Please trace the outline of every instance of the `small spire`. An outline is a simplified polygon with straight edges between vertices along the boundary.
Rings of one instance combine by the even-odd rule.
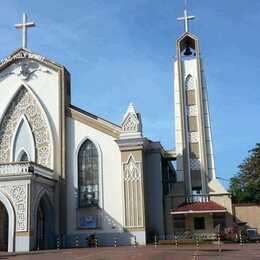
[[[187,0],[185,0],[184,16],[182,17],[177,18],[178,21],[184,21],[184,28],[185,32],[189,32],[189,22],[190,20],[194,20],[195,18],[195,16],[188,16],[187,7]]]
[[[135,107],[133,103],[131,101],[128,106],[128,112],[135,113],[136,113]]]
[[[128,106],[127,110],[123,118],[124,121],[126,117],[130,114],[135,114],[136,116],[137,113],[134,105],[131,101]]]

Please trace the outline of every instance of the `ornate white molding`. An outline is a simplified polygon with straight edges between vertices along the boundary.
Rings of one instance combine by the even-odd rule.
[[[0,61],[0,66],[2,66],[12,61],[13,61],[24,59],[34,59],[42,62],[46,60],[45,59],[43,56],[37,54],[26,52],[28,51],[22,50],[17,53],[13,55],[7,57],[1,60]]]
[[[18,185],[8,185],[0,186],[0,190],[4,190],[3,191],[10,199],[14,207],[16,215],[16,231],[20,232],[21,231],[27,231],[28,227],[27,210],[28,187],[27,184],[20,184]]]
[[[141,138],[142,136],[142,126],[140,114],[136,113],[135,108],[132,103],[130,103],[124,117],[122,124],[122,131],[120,135],[121,140],[122,139]]]
[[[18,163],[16,164],[6,164],[0,165],[0,177],[4,176],[8,176],[21,175],[31,174],[32,168],[31,164],[29,163]]]
[[[139,122],[135,114],[129,114],[125,121],[124,122],[122,126],[124,132],[138,132],[139,128]]]
[[[48,128],[48,125],[43,115],[39,106],[34,98],[25,87],[22,87],[18,93],[14,98],[5,115],[0,125],[0,163],[7,163],[11,162],[10,154],[11,148],[11,142],[14,138],[15,130],[19,121],[22,116],[25,116],[30,124],[35,141],[36,145],[36,162],[39,164],[51,168],[51,135]]]
[[[132,155],[131,155],[128,162],[123,164],[124,174],[124,181],[129,182],[140,181],[141,179],[141,163],[135,161]]]
[[[51,71],[42,67],[38,62],[32,60],[24,59],[22,60],[17,61],[17,64],[18,68],[13,71],[9,72],[6,73],[0,76],[2,78],[4,78],[9,75],[15,75],[20,79],[26,81],[27,81],[36,76],[35,74],[38,70],[39,71],[46,73],[51,73]]]
[[[198,109],[197,105],[193,105],[191,106],[187,106],[187,112],[188,116],[197,116],[198,114]]]
[[[198,143],[199,141],[199,133],[197,132],[191,132],[190,131],[189,136],[190,143]]]
[[[132,154],[131,154],[127,162],[123,163],[123,169],[124,191],[124,223],[125,227],[131,228],[144,227],[143,205],[144,207],[143,200],[143,186],[142,175],[141,162],[137,162],[134,158]]]

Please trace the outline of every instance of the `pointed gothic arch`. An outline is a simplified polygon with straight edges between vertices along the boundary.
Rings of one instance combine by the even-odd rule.
[[[25,154],[27,155],[27,159],[31,161],[36,161],[36,147],[35,140],[32,129],[28,120],[25,114],[22,114],[17,124],[12,136],[11,141],[10,158],[14,161],[21,161],[21,157]]]
[[[30,158],[27,152],[23,149],[22,149],[18,155],[16,159],[16,161],[21,162],[26,162],[30,161]]]
[[[188,74],[185,80],[185,86],[186,90],[191,90],[195,89],[195,84],[194,77],[190,74]]]
[[[99,167],[99,161],[98,150],[96,146],[90,139],[86,139],[81,145],[78,152],[77,160],[78,170],[78,188],[79,194],[78,198],[79,208],[92,207],[98,207],[99,205],[100,194]]]
[[[33,214],[32,214],[34,229],[35,230],[34,235],[34,246],[33,246],[36,250],[37,248],[42,249],[50,249],[54,248],[55,242],[55,208],[53,203],[46,189],[42,188],[38,194],[33,204]]]
[[[8,252],[14,252],[15,248],[14,249],[15,236],[14,238],[15,232],[15,216],[14,209],[11,203],[5,194],[0,191],[0,201],[3,205],[6,211],[7,211],[8,219]]]
[[[33,136],[35,141],[35,162],[49,168],[53,168],[53,140],[52,133],[47,116],[42,106],[37,98],[34,94],[32,90],[26,85],[22,84],[17,90],[6,109],[1,120],[0,127],[0,163],[10,163],[13,159],[11,155],[12,153],[12,140],[14,140],[15,130],[17,130],[20,123],[22,119],[27,121],[32,131]]]

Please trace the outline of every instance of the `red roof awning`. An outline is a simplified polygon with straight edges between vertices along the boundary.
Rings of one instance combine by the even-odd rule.
[[[180,205],[180,206],[175,209],[174,208],[171,212],[172,215],[181,214],[185,214],[212,213],[216,213],[227,212],[226,208],[212,201],[207,201],[209,202],[202,202],[184,203]]]

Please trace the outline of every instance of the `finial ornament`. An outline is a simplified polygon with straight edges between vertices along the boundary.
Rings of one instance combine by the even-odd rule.
[[[185,32],[189,32],[189,22],[190,20],[194,20],[195,18],[195,16],[188,16],[187,9],[187,0],[185,1],[184,16],[182,17],[177,18],[178,21],[184,21],[184,26]]]
[[[27,48],[27,32],[28,28],[34,27],[37,25],[33,22],[27,22],[27,16],[24,12],[23,14],[23,22],[19,24],[17,24],[14,26],[18,29],[22,29],[22,46],[23,48]]]

